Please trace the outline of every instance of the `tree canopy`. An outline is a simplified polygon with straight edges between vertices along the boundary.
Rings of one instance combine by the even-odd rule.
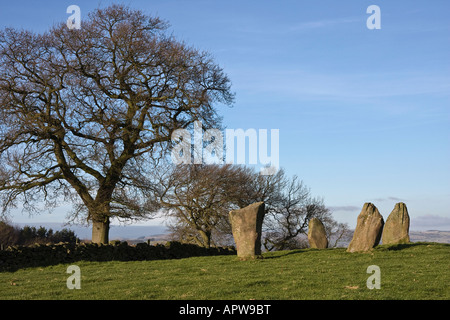
[[[157,17],[152,17],[118,4],[91,12],[79,30],[68,30],[66,23],[61,23],[43,33],[7,28],[0,32],[0,180],[0,194],[4,214],[20,200],[25,209],[32,210],[35,204],[44,201],[49,206],[55,205],[63,198],[76,204],[74,215],[83,214],[93,225],[92,241],[100,243],[108,242],[109,223],[112,216],[127,219],[143,217],[153,213],[139,179],[148,174],[148,163],[164,154],[170,144],[173,130],[189,127],[196,120],[201,120],[205,128],[217,125],[221,121],[214,104],[231,104],[234,98],[228,78],[208,53],[193,48],[168,34],[168,24]]]

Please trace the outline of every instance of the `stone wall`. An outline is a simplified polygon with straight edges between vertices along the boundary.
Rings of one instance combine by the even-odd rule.
[[[130,246],[127,242],[117,242],[107,245],[100,245],[93,243],[70,244],[66,243],[47,245],[17,246],[10,247],[0,251],[0,271],[12,271],[26,267],[32,267],[52,265],[63,263],[72,263],[78,261],[130,261],[149,260],[170,259],[185,258],[195,256],[226,255],[236,255],[236,250],[232,247],[216,247],[206,248],[191,244],[185,244],[173,241],[165,244],[149,245],[146,243],[140,243],[134,246]]]

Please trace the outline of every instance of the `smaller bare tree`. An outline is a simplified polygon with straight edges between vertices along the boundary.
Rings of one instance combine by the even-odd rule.
[[[330,210],[325,205],[323,199],[312,197],[309,188],[295,175],[291,178],[287,177],[282,169],[275,177],[261,177],[257,180],[257,184],[261,185],[260,190],[271,186],[265,197],[267,213],[264,220],[263,229],[263,244],[266,250],[284,250],[300,248],[307,246],[306,236],[310,219],[317,218],[321,220],[325,227],[329,244],[331,239],[336,239],[334,245],[336,246],[342,235],[349,227],[345,224],[339,223],[335,221]]]
[[[332,218],[331,211],[327,209],[321,199],[311,197],[310,191],[296,175],[288,179],[283,168],[273,175],[263,176],[253,169],[248,167],[236,165],[208,165],[204,164],[190,165],[160,165],[154,173],[153,180],[145,182],[155,208],[159,205],[165,217],[169,218],[169,226],[175,239],[187,242],[195,243],[201,246],[222,245],[230,243],[232,239],[231,228],[228,215],[231,210],[242,208],[252,203],[262,201],[266,202],[266,214],[263,225],[263,242],[266,250],[283,250],[304,247],[301,236],[307,234],[309,221],[312,217],[317,217],[324,223],[330,240],[335,232],[342,229],[343,225],[339,224]]]
[[[228,221],[228,214],[230,210],[238,208],[244,189],[250,182],[251,177],[245,167],[231,165],[213,165],[200,164],[196,165],[170,165],[167,170],[161,171],[156,181],[148,184],[153,189],[154,201],[159,203],[165,216],[171,219],[172,223],[170,226],[174,234],[181,240],[195,243],[201,246],[211,247],[213,233],[217,233],[217,236],[225,234],[231,234],[231,228]]]

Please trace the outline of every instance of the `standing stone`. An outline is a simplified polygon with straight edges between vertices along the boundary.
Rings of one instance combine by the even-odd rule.
[[[242,259],[251,259],[256,258],[261,255],[261,241],[262,225],[265,212],[265,206],[264,202],[258,202],[238,210],[230,211],[229,216],[232,228],[232,231],[236,246],[238,257]]]
[[[371,203],[365,203],[362,210],[357,219],[357,225],[353,235],[352,241],[350,243],[347,249],[347,252],[356,252],[367,251],[376,246],[380,242],[384,222],[383,218],[376,207]]]
[[[323,249],[328,247],[328,240],[326,236],[326,233],[325,228],[322,222],[317,218],[313,218],[309,221],[308,232],[308,239],[310,247],[310,248],[314,248]]]
[[[386,221],[383,232],[382,239],[382,244],[402,244],[410,242],[409,233],[410,218],[409,217],[407,208],[404,203],[401,202],[396,204],[393,210],[390,214]]]

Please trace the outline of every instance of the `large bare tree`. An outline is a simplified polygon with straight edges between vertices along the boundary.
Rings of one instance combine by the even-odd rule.
[[[93,11],[83,22],[80,30],[69,30],[64,22],[43,33],[6,28],[0,32],[0,153],[0,193],[4,215],[11,208],[19,204],[30,210],[40,203],[55,205],[62,199],[74,201],[77,213],[83,212],[92,226],[92,242],[107,243],[110,219],[116,217],[127,219],[145,216],[154,211],[147,202],[144,191],[140,188],[140,178],[150,173],[147,164],[163,154],[170,142],[172,132],[176,129],[189,127],[195,120],[200,120],[205,128],[214,127],[219,120],[214,105],[218,103],[230,104],[233,100],[229,79],[209,55],[174,39],[167,31],[167,24],[160,19],[119,5]]]

